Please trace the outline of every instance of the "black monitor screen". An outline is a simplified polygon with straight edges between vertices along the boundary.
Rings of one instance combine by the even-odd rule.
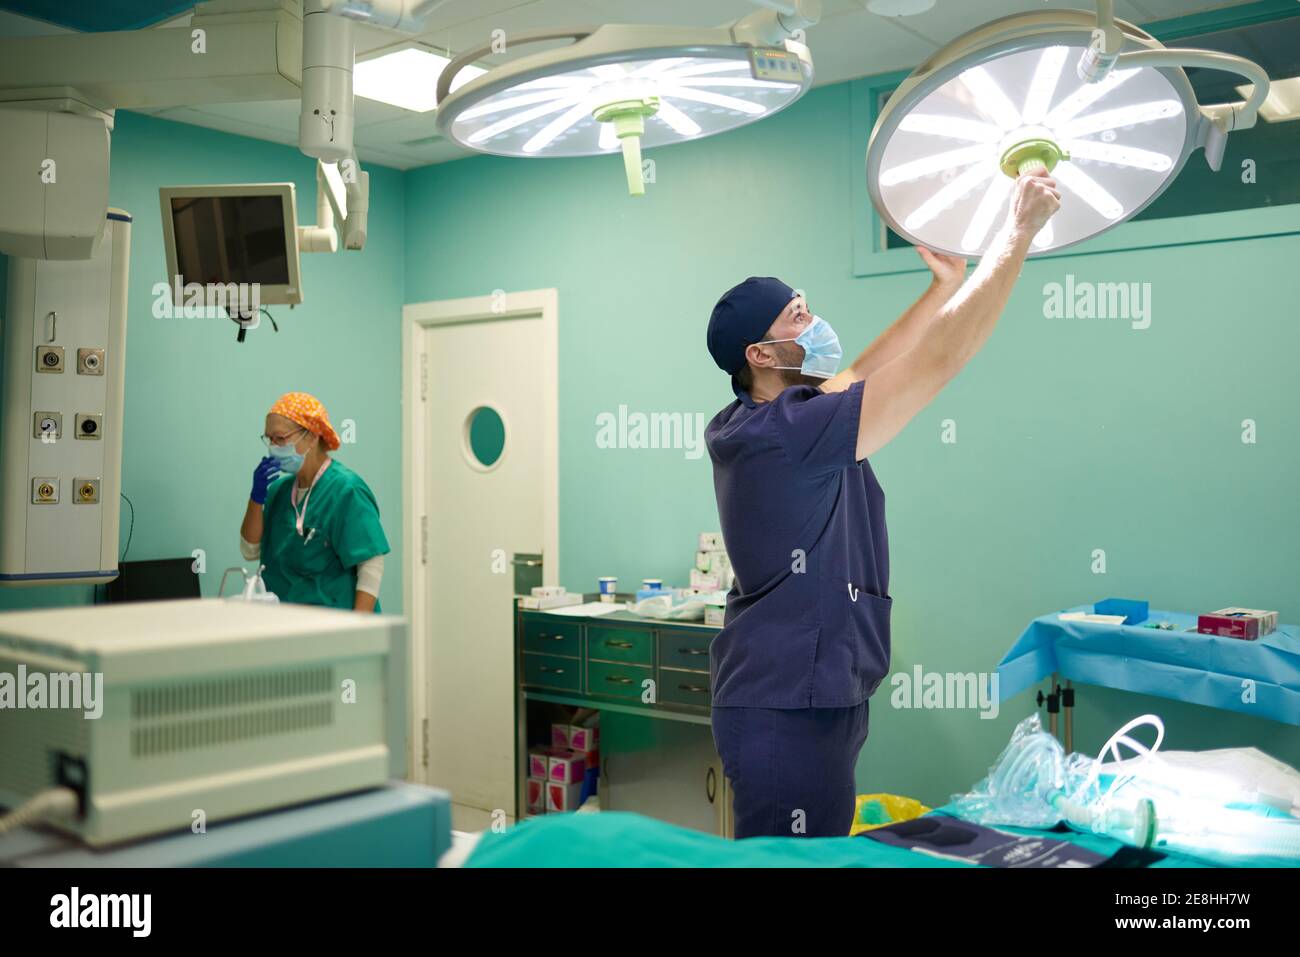
[[[119,577],[107,585],[109,602],[149,601],[200,597],[199,579],[193,568],[193,558],[148,560],[119,563]]]
[[[250,195],[217,197],[172,197],[171,204],[178,273],[183,284],[238,283],[268,285],[286,285],[290,282],[286,232],[286,218],[281,195]]]

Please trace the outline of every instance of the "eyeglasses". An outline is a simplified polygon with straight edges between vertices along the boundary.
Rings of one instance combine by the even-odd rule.
[[[287,444],[291,438],[307,430],[303,428],[299,429],[281,436],[271,436],[263,433],[260,437],[263,443],[268,449],[273,446],[283,446]]]

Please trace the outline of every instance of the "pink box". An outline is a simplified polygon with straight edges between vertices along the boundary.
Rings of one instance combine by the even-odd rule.
[[[562,812],[573,811],[577,809],[582,789],[582,783],[570,784],[562,784],[548,781],[545,786],[546,790],[546,808],[548,812]]]
[[[569,743],[567,747],[579,752],[589,752],[598,748],[600,739],[600,731],[598,719],[598,715],[592,715],[584,723],[569,725]]]
[[[547,809],[546,792],[546,781],[530,778],[526,782],[526,802],[528,814],[545,814]]]
[[[549,749],[533,748],[528,751],[527,763],[527,776],[534,779],[545,780],[547,773]]]
[[[570,740],[570,725],[566,723],[553,723],[551,726],[551,747],[558,749],[566,749],[571,747]]]
[[[547,781],[565,784],[582,783],[587,766],[585,753],[571,750],[564,751],[551,754],[548,758],[548,766]]]

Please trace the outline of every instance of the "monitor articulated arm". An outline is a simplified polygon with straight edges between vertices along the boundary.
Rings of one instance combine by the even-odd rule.
[[[212,0],[198,4],[188,26],[128,31],[0,39],[0,139],[9,140],[16,129],[28,135],[30,123],[16,124],[15,116],[32,110],[72,116],[65,125],[89,126],[111,133],[115,109],[146,109],[302,98],[299,149],[323,163],[339,165],[347,207],[307,229],[305,249],[338,248],[328,235],[341,225],[344,248],[361,249],[365,242],[369,176],[361,170],[354,151],[352,111],[353,20],[412,31],[421,28],[421,18],[441,3],[433,0],[304,0],[301,16],[278,0],[251,5],[247,0]],[[108,147],[96,149],[92,158],[67,150],[68,168],[76,168],[77,192],[66,194],[75,214],[50,224],[40,204],[20,202],[31,158],[48,147],[31,143],[31,149],[0,157],[0,253],[27,255],[40,248],[40,258],[87,258],[101,229],[107,203]],[[77,143],[93,142],[93,137],[78,135]],[[318,212],[329,205],[318,196]],[[59,242],[48,241],[57,231]]]

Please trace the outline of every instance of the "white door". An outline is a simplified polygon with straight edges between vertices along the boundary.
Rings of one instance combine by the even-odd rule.
[[[451,793],[455,805],[515,815],[515,697],[513,647],[513,556],[517,553],[543,553],[547,580],[555,581],[555,389],[554,310],[519,307],[520,293],[508,314],[483,308],[479,299],[427,305],[442,315],[413,329],[420,348],[422,428],[415,447],[422,460],[418,513],[424,521],[413,543],[423,597],[412,635],[425,651],[428,765],[424,780]],[[406,307],[419,323],[420,305]]]

